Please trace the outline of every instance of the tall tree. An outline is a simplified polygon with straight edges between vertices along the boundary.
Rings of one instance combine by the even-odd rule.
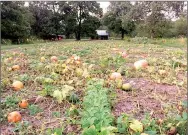
[[[86,20],[83,21],[82,28],[82,35],[84,35],[91,38],[92,39],[94,39],[95,38],[97,34],[96,35],[96,31],[100,26],[101,24],[99,18],[93,16],[89,16]]]
[[[125,34],[130,35],[131,35],[131,33],[135,28],[135,26],[133,18],[131,12],[133,5],[129,2],[111,2],[111,3],[108,9],[109,10],[107,14],[105,14],[104,18],[103,16],[103,20],[104,24],[108,26],[108,28],[116,33],[121,33],[121,38],[123,39]]]
[[[52,15],[52,11],[50,11],[46,2],[40,2],[34,1],[36,2],[31,2],[29,3],[29,7],[30,11],[33,15],[35,23],[32,26],[33,34],[38,36],[41,37],[45,36],[46,34],[53,33],[51,28],[49,28],[50,22],[49,22],[51,19]]]
[[[7,39],[11,39],[13,43],[14,42],[17,41],[15,42],[19,43],[19,39],[23,39],[29,37],[30,35],[31,27],[30,25],[32,21],[32,17],[27,8],[28,7],[24,7],[24,2],[4,1],[5,2],[1,2],[1,33],[2,38]]]
[[[85,19],[91,15],[94,15],[100,17],[102,14],[102,9],[100,7],[99,3],[98,3],[94,1],[82,1],[78,2],[70,2],[73,8],[74,8],[74,12],[76,13],[76,20],[77,24],[76,22],[77,25],[75,29],[75,35],[77,40],[80,40],[81,38],[82,24]]]

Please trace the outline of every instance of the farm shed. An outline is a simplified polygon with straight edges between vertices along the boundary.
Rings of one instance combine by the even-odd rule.
[[[108,40],[109,34],[107,31],[108,30],[96,30],[97,34],[97,39],[106,40]]]

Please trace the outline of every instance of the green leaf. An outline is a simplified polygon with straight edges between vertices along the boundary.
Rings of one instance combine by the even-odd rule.
[[[182,113],[183,119],[183,120],[187,120],[187,113],[185,112]]]
[[[96,132],[95,126],[91,126],[91,127],[84,129],[82,135],[97,135],[97,130]]]
[[[156,135],[158,133],[155,131],[145,131],[146,134],[151,135]]]

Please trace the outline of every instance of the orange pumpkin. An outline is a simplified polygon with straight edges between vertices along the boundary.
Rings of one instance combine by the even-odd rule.
[[[14,65],[13,67],[12,65],[12,70],[19,70],[20,68],[20,66],[18,65]]]
[[[29,105],[27,100],[21,100],[19,103],[20,108],[27,108],[28,106]]]
[[[11,57],[9,57],[8,60],[10,61],[14,58]]]
[[[20,53],[21,56],[23,57],[25,54],[24,53]]]
[[[15,91],[19,91],[20,90],[24,87],[23,83],[19,81],[15,81],[12,85],[12,86]]]
[[[110,79],[112,80],[121,79],[122,77],[120,73],[116,72],[115,72],[111,74]]]
[[[51,59],[52,62],[57,62],[58,60],[59,59],[55,56],[52,56]]]
[[[21,114],[17,111],[15,111],[8,114],[8,122],[14,122],[15,123],[21,121]]]

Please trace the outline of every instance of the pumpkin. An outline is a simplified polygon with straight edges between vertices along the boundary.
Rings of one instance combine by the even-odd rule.
[[[160,75],[166,75],[166,71],[164,70],[160,70],[158,71]]]
[[[10,61],[14,58],[11,57],[9,57],[8,60]]]
[[[20,108],[27,108],[28,106],[29,105],[27,100],[21,100],[19,103]]]
[[[164,122],[163,121],[162,119],[158,119],[156,123],[159,125],[160,125]]]
[[[140,69],[145,68],[148,66],[148,62],[145,60],[138,60],[140,61],[136,61],[134,64],[134,68],[136,69]]]
[[[126,83],[122,85],[122,89],[127,91],[130,90],[131,90],[132,86],[131,87],[130,83]]]
[[[121,55],[124,59],[125,58],[128,56],[126,52],[122,52]]]
[[[110,79],[112,80],[121,79],[122,77],[120,73],[116,72],[115,72],[111,74]]]
[[[15,81],[12,85],[12,86],[15,91],[19,91],[20,90],[24,87],[23,83],[19,81]]]
[[[79,102],[79,98],[77,94],[73,93],[72,93],[69,98],[69,102],[74,103],[75,103]]]
[[[54,62],[58,61],[58,58],[56,56],[52,56],[51,59],[52,62]]]
[[[45,57],[41,57],[40,61],[43,62],[45,62]]]
[[[17,111],[15,111],[8,114],[8,122],[14,122],[15,123],[21,121],[21,114]]]
[[[169,135],[175,135],[177,131],[176,129],[177,128],[173,126],[171,127],[170,128],[168,132]]]
[[[13,67],[12,65],[12,70],[19,70],[20,68],[20,66],[18,65],[14,65]]]
[[[79,61],[80,61],[80,57],[78,56],[76,56],[75,55],[74,60]]]
[[[8,71],[12,71],[12,68],[8,68]]]
[[[81,63],[81,62],[77,60],[74,62],[78,65],[82,64]]]
[[[21,56],[23,57],[25,54],[24,53],[20,53]]]

